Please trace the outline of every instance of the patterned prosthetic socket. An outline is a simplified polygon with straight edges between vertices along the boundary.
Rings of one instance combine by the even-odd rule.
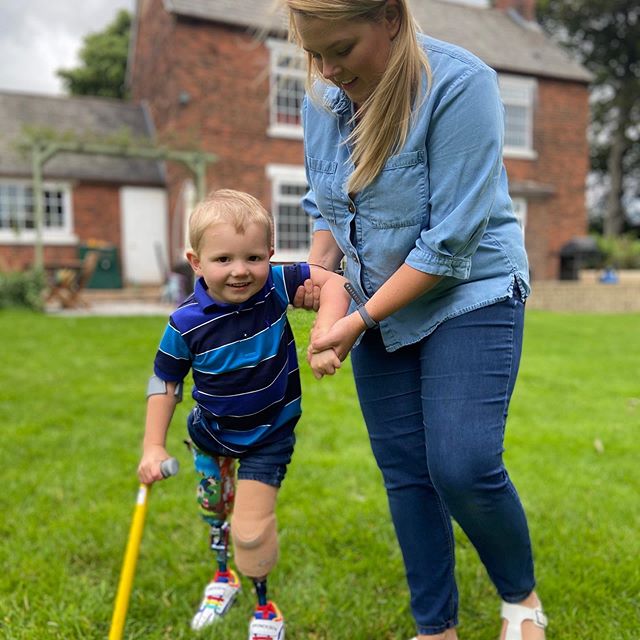
[[[219,570],[223,572],[227,570],[229,534],[229,524],[227,520],[233,508],[234,500],[235,470],[235,460],[231,458],[210,456],[197,449],[195,446],[191,446],[196,470],[202,477],[197,490],[197,500],[201,517],[210,527],[210,548],[215,552]]]
[[[275,506],[278,488],[253,480],[239,480],[237,487],[236,498],[231,530],[235,552],[235,562],[238,569],[245,575],[251,578],[265,578],[276,564],[278,557],[278,546],[277,525],[275,513]]]

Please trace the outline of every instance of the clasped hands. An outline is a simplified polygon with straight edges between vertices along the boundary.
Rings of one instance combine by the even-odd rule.
[[[330,327],[319,327],[315,321],[311,330],[309,344],[307,350],[307,360],[316,379],[320,379],[325,375],[334,375],[346,358],[353,345],[364,329],[364,324],[358,313],[353,313],[341,318]],[[298,289],[293,303],[295,307],[311,310],[317,310],[319,301],[319,289],[313,286],[309,280]]]

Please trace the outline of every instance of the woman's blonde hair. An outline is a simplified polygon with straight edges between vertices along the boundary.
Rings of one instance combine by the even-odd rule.
[[[393,41],[387,66],[374,92],[361,107],[361,115],[347,142],[353,145],[352,160],[356,168],[350,178],[348,185],[348,192],[358,192],[372,182],[381,171],[389,157],[400,150],[406,141],[411,124],[412,114],[421,90],[423,72],[427,73],[427,82],[430,82],[430,69],[427,57],[417,40],[418,26],[410,11],[406,0],[396,0],[399,13],[399,30]],[[301,46],[301,39],[294,19],[296,14],[332,21],[347,20],[368,20],[377,21],[384,18],[387,0],[283,0],[289,10],[289,36],[292,41]],[[313,89],[317,79],[327,82],[317,70],[310,53],[308,56],[307,92],[312,98],[317,97]]]
[[[209,226],[220,223],[229,223],[234,225],[237,232],[242,234],[250,224],[256,223],[265,226],[268,242],[271,248],[273,233],[273,226],[272,217],[256,198],[247,193],[229,189],[221,189],[209,193],[207,197],[196,205],[189,218],[189,241],[192,249],[198,256],[202,245],[203,235]]]

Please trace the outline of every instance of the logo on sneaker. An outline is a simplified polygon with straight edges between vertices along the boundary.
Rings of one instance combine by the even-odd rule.
[[[285,635],[284,630],[284,621],[282,615],[276,605],[270,601],[265,605],[256,607],[255,613],[250,625],[249,634],[249,640],[284,640]]]

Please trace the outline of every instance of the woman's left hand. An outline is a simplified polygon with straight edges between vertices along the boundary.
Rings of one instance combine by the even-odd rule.
[[[312,333],[310,348],[310,352],[319,352],[329,349],[333,349],[341,361],[344,361],[356,340],[365,328],[363,320],[358,313],[354,312],[340,319],[329,329],[323,332],[319,335]]]

